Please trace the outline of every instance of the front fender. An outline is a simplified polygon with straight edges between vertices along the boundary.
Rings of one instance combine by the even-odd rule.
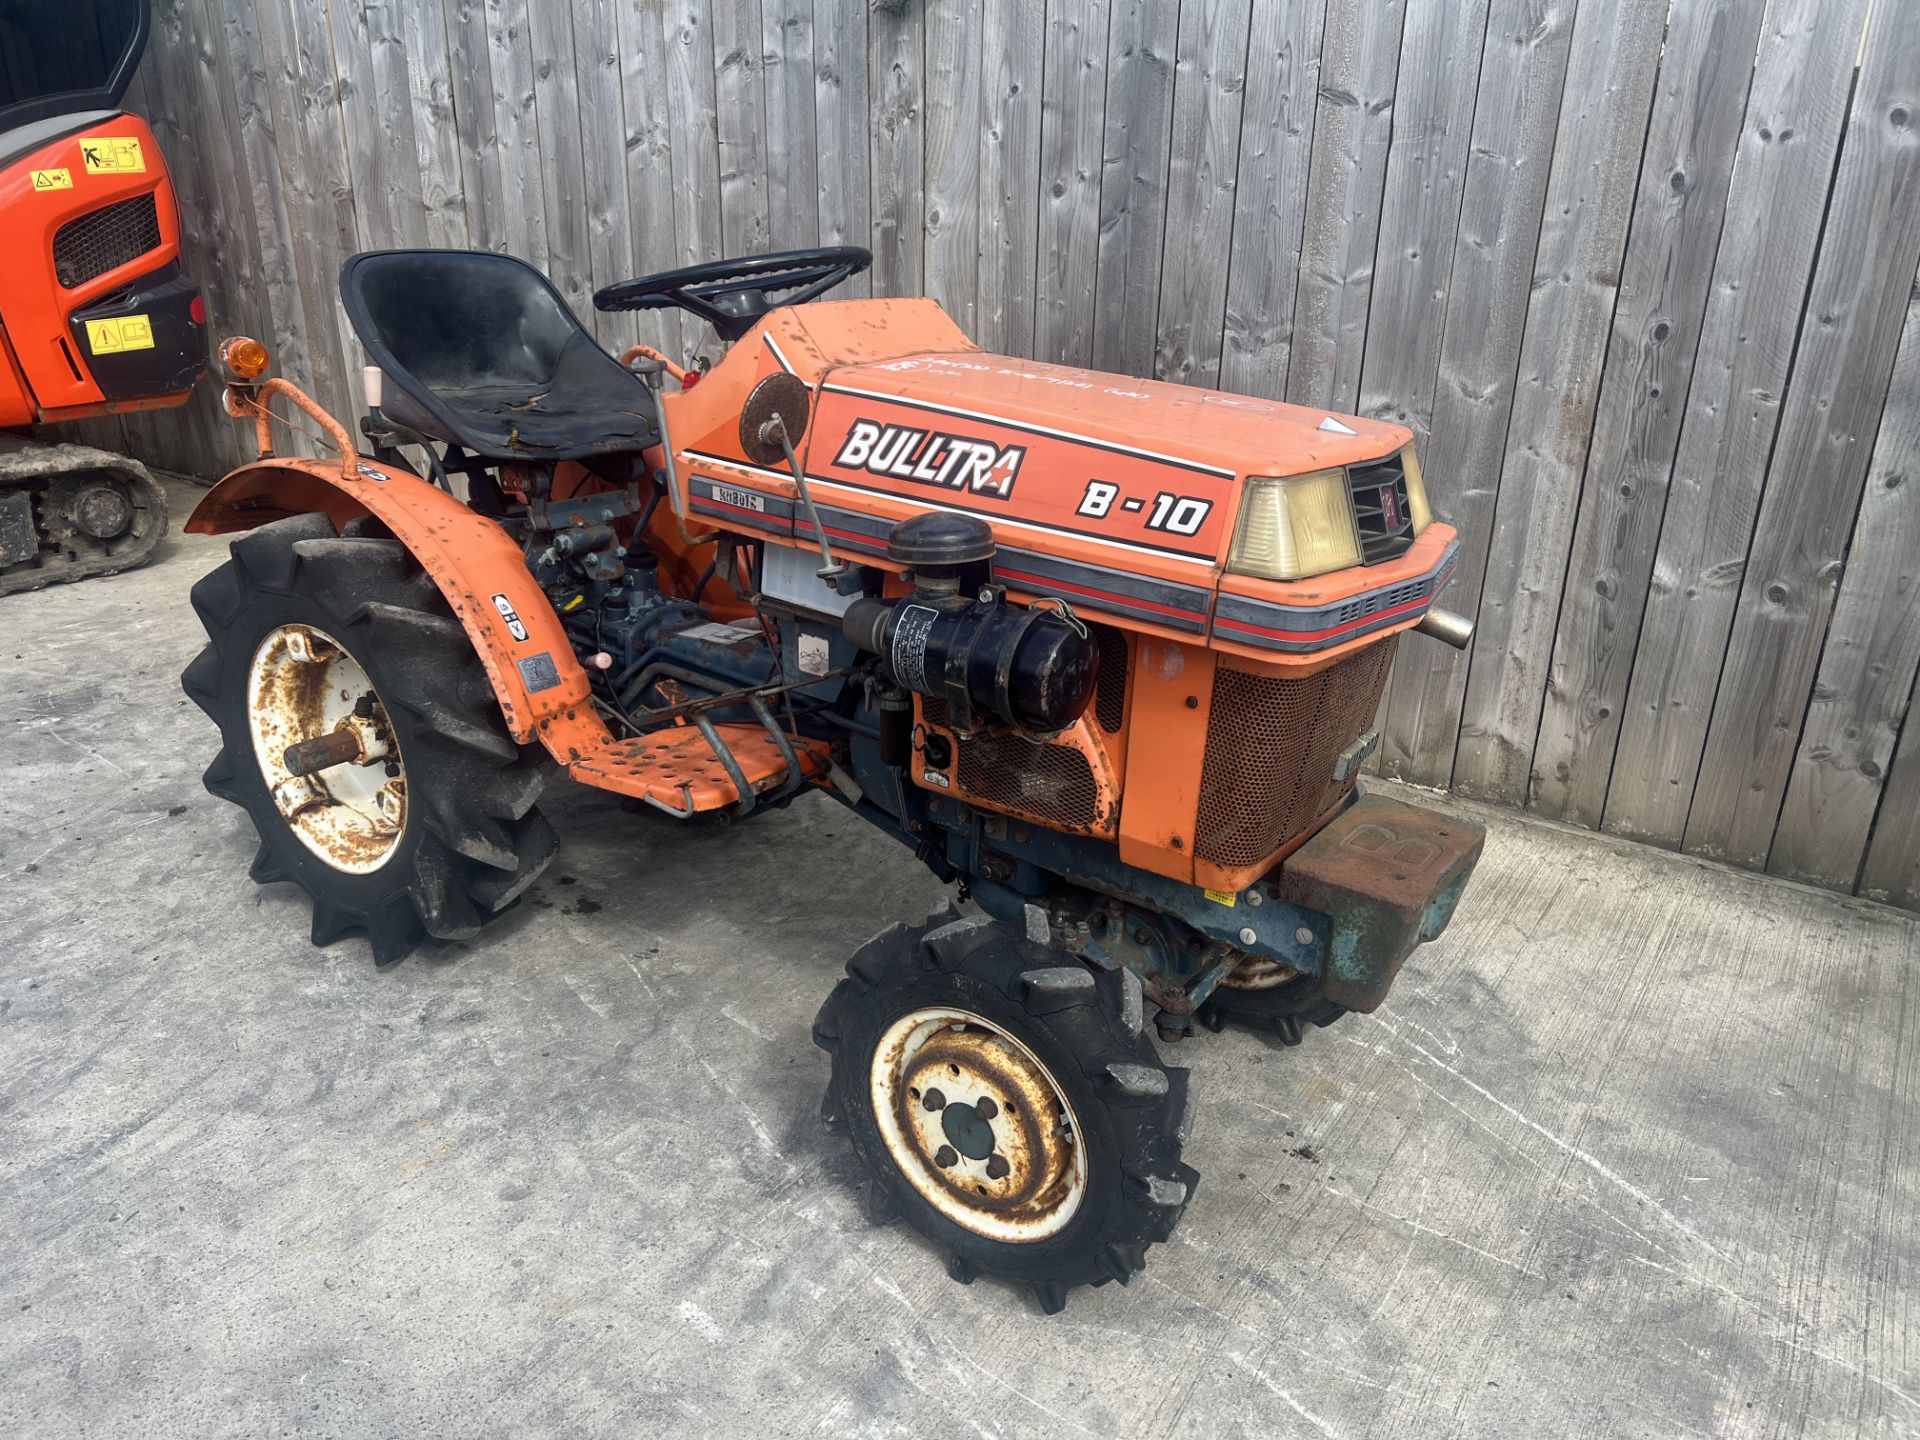
[[[294,514],[325,512],[338,528],[367,515],[384,524],[425,569],[472,640],[512,735],[521,744],[538,738],[565,764],[606,735],[590,704],[589,681],[552,606],[527,569],[520,548],[501,526],[406,470],[360,459],[352,476],[343,475],[340,461],[273,458],[251,463],[227,475],[204,496],[185,525],[189,533],[216,535],[244,531]]]

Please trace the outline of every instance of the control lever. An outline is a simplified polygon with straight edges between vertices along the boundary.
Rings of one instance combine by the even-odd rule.
[[[833,555],[829,541],[810,494],[803,469],[797,457],[783,417],[777,412],[759,428],[759,438],[766,444],[778,444],[785,457],[809,521],[814,529],[817,543],[825,563],[816,573],[818,577],[831,584],[848,572],[849,567]]]

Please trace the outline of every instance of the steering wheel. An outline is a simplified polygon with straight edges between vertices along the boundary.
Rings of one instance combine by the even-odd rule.
[[[776,306],[807,303],[869,267],[872,253],[863,247],[823,247],[720,260],[649,275],[606,286],[594,294],[594,305],[600,311],[628,311],[680,307],[709,322],[726,342],[738,341],[761,317]]]

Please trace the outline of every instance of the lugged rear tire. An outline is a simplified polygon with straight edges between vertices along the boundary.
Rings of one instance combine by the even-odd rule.
[[[1300,1044],[1308,1026],[1328,1027],[1348,1013],[1344,1007],[1323,997],[1321,976],[1302,974],[1276,986],[1259,990],[1217,986],[1197,1014],[1201,1022],[1216,1033],[1229,1021],[1258,1032],[1281,1046],[1290,1047]]]
[[[250,872],[256,883],[292,882],[313,901],[312,942],[323,947],[353,932],[366,933],[378,965],[394,964],[424,939],[463,940],[514,903],[556,854],[557,837],[533,804],[555,767],[539,746],[520,746],[510,737],[472,644],[435,585],[405,548],[367,522],[351,522],[342,535],[325,515],[308,513],[242,534],[231,546],[231,559],[194,585],[191,597],[210,642],[182,674],[183,689],[219,726],[223,746],[203,776],[207,790],[248,812],[261,842]],[[301,839],[275,802],[263,771],[249,705],[256,655],[289,627],[310,627],[336,642],[370,679],[404,762],[405,818],[377,866],[363,874],[339,868]]]
[[[920,926],[896,925],[859,949],[814,1022],[814,1040],[832,1056],[832,1076],[821,1113],[831,1129],[846,1132],[868,1175],[863,1202],[871,1218],[903,1217],[947,1255],[950,1274],[964,1282],[985,1273],[1027,1284],[1046,1313],[1058,1312],[1073,1286],[1127,1281],[1143,1267],[1147,1247],[1170,1237],[1197,1183],[1198,1174],[1180,1159],[1187,1126],[1187,1071],[1163,1066],[1145,1029],[1139,980],[1126,971],[1095,973],[984,918],[958,919],[949,911]],[[1012,1072],[1031,1080],[1034,1066],[1055,1089],[1065,1129],[1021,1129],[1035,1107],[1006,1103],[1033,1092],[1004,1080]],[[1020,1158],[1046,1133],[1073,1137],[1059,1152],[1071,1158],[1052,1187],[1026,1183],[1047,1167]],[[942,1118],[931,1139],[915,1139],[914,1125],[934,1128],[922,1111]],[[967,1049],[935,1050],[942,1041],[957,1048],[979,1043],[982,1063],[966,1062]],[[942,1012],[960,1012],[984,1024],[942,1025]],[[1035,1238],[1003,1238],[1014,1224]],[[895,1117],[890,1142],[881,1109]],[[957,1091],[950,1101],[938,1088],[949,1082]],[[940,1064],[950,1054],[968,1066]]]

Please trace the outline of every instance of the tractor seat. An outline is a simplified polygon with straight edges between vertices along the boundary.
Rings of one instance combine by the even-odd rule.
[[[339,287],[350,323],[384,378],[381,411],[391,421],[490,460],[522,463],[574,459],[642,449],[659,443],[654,395],[594,341],[544,275],[519,259],[495,253],[447,250],[395,250],[356,254],[342,268]]]

